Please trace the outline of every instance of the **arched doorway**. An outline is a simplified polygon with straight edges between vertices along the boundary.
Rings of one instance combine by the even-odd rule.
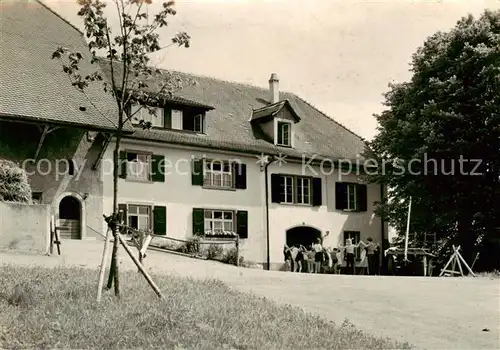
[[[59,208],[59,225],[60,229],[59,232],[61,238],[72,239],[81,239],[81,207],[80,203],[78,199],[72,196],[66,196],[60,201]]]
[[[286,231],[286,244],[290,247],[294,245],[302,245],[307,247],[314,243],[319,238],[321,238],[321,231],[315,228],[308,226],[297,226]]]

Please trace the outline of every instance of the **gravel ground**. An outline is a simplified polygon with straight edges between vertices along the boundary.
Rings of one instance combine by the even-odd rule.
[[[218,278],[237,290],[267,297],[277,302],[299,306],[307,311],[329,319],[339,324],[346,318],[360,329],[373,334],[408,342],[419,348],[434,349],[500,349],[500,291],[499,280],[484,278],[440,278],[373,276],[358,276],[297,274],[235,267],[211,261],[205,261],[163,252],[149,251],[145,261],[146,268],[153,274],[175,274],[197,278]],[[61,256],[28,255],[9,251],[0,253],[0,263],[9,264],[55,266],[78,266],[96,269],[100,266],[103,245],[102,241],[63,241]],[[137,269],[124,250],[120,248],[120,265],[122,269]]]

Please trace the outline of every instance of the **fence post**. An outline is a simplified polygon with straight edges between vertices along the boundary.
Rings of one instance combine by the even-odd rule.
[[[240,259],[239,242],[239,235],[237,235],[236,238],[235,242],[236,246],[236,266],[240,267],[239,266]]]

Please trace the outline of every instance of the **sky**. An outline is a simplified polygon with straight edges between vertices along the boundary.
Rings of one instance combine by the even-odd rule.
[[[191,37],[191,48],[170,47],[152,56],[153,62],[160,67],[259,86],[267,88],[271,73],[278,73],[280,90],[295,93],[340,123],[367,140],[371,140],[376,133],[377,124],[373,114],[383,111],[383,93],[387,91],[389,82],[401,82],[410,79],[409,64],[412,55],[428,36],[438,31],[451,29],[460,18],[470,13],[477,17],[486,9],[500,9],[500,0],[460,0],[452,1],[396,0],[388,1],[322,0],[177,0],[176,5],[177,15],[170,18],[169,26],[158,31],[164,45],[168,44],[173,35],[179,31],[186,31]],[[75,0],[42,0],[50,7],[77,27],[82,28],[81,19],[76,15],[78,8]],[[149,14],[157,12],[163,1],[154,0],[149,7]]]

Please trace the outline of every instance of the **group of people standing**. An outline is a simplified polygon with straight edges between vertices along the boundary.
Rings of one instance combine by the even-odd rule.
[[[338,274],[344,266],[343,262],[345,262],[345,269],[343,272],[351,274],[356,274],[356,267],[359,274],[368,274],[373,275],[378,273],[378,268],[379,246],[369,237],[366,242],[360,241],[356,244],[352,243],[352,239],[347,239],[344,246],[340,245],[338,248],[324,247],[320,238],[313,244],[306,248],[302,245],[296,245],[289,247],[285,245],[283,250],[285,262],[287,263],[290,272],[324,273],[329,273]],[[357,268],[356,266],[356,248],[362,248]]]

